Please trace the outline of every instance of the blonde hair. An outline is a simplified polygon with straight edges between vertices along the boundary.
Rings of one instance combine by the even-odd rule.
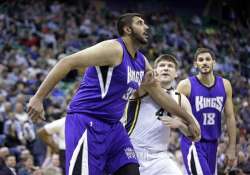
[[[169,61],[174,63],[177,70],[178,66],[178,60],[177,62],[176,56],[175,56],[171,54],[163,54],[159,56],[159,58],[158,56],[154,62],[154,68],[156,68],[159,62],[163,60]]]

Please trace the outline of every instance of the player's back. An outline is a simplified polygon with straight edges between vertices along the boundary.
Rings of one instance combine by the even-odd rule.
[[[92,66],[87,69],[83,78],[81,82],[80,86],[71,102],[69,106],[68,113],[83,113],[99,119],[103,120],[107,122],[114,123],[120,120],[124,111],[127,101],[130,94],[137,90],[139,87],[143,78],[145,69],[145,60],[143,54],[137,51],[136,58],[132,58],[127,50],[126,46],[121,38],[117,39],[123,49],[123,56],[122,61],[119,65],[114,67],[106,66]]]
[[[189,77],[189,79],[191,86],[191,91],[189,97],[188,96],[192,109],[193,115],[195,116],[199,123],[201,128],[201,134],[202,138],[201,139],[209,140],[211,141],[216,140],[220,137],[221,131],[221,119],[222,111],[223,111],[226,99],[226,93],[224,87],[223,80],[224,79],[218,76],[215,76],[215,82],[213,86],[209,87],[204,86],[195,75],[191,77]]]

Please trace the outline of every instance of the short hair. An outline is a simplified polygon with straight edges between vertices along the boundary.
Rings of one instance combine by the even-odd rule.
[[[194,58],[196,61],[198,56],[198,55],[202,53],[209,53],[214,61],[215,59],[215,55],[213,51],[211,49],[207,48],[198,48],[195,53]]]
[[[143,18],[143,15],[139,13],[126,13],[122,15],[118,18],[117,27],[117,29],[120,36],[123,36],[124,34],[124,29],[123,31],[124,26],[129,25],[133,22],[132,21],[133,17],[137,17],[135,16]]]
[[[156,68],[159,62],[163,60],[169,61],[174,63],[177,70],[178,66],[178,62],[175,55],[171,54],[163,54],[159,56],[159,58],[158,56],[154,62],[154,68]]]
[[[16,159],[16,156],[12,154],[9,154],[5,156],[5,160],[6,160],[10,157],[15,157]]]

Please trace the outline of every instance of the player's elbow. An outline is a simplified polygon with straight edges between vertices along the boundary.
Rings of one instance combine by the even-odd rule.
[[[69,71],[73,69],[74,69],[75,65],[73,64],[72,60],[71,60],[67,57],[62,58],[58,63],[57,63],[59,67],[63,68],[66,72],[67,69]]]
[[[43,140],[43,139],[49,135],[46,130],[42,127],[43,128],[38,129],[37,132],[38,137]]]

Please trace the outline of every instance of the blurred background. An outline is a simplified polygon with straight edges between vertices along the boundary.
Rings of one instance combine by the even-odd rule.
[[[0,169],[4,163],[16,174],[25,175],[56,175],[62,174],[60,167],[60,162],[58,154],[54,154],[37,136],[36,131],[47,123],[65,116],[67,105],[77,87],[83,71],[75,70],[70,72],[65,79],[61,81],[45,101],[46,121],[40,121],[35,124],[30,121],[25,111],[25,107],[29,99],[35,92],[49,71],[60,58],[97,43],[103,40],[118,37],[116,29],[116,20],[119,15],[125,12],[138,12],[143,13],[151,31],[151,39],[148,45],[142,51],[152,63],[159,54],[171,52],[177,56],[180,66],[178,81],[194,73],[193,62],[194,51],[199,47],[207,47],[215,51],[217,64],[215,68],[215,73],[224,76],[231,81],[233,88],[233,96],[237,126],[237,159],[232,167],[227,167],[225,153],[228,143],[228,136],[225,131],[225,122],[223,122],[223,131],[218,150],[218,174],[226,174],[229,168],[240,174],[250,174],[250,0],[167,0],[163,1],[153,0],[121,1],[111,0],[93,0],[89,1],[79,0],[72,1],[68,0],[55,1],[51,0],[9,0],[0,2]],[[178,162],[180,167],[184,170],[179,145],[179,132],[173,131],[169,148]]]

